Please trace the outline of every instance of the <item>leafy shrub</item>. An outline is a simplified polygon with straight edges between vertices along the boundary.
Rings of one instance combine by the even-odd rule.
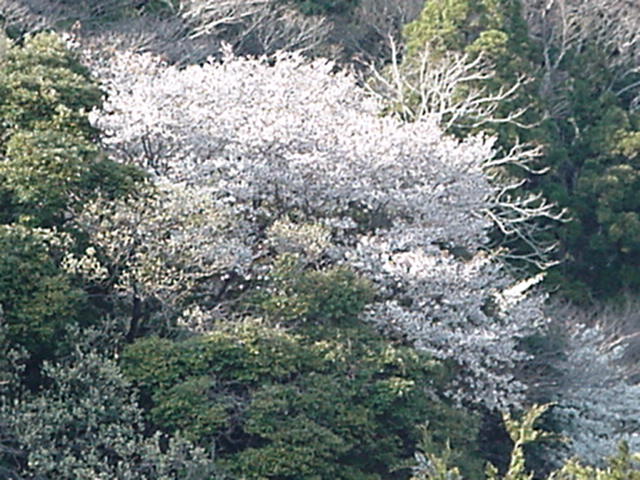
[[[2,134],[6,135],[19,129],[45,125],[59,116],[61,107],[67,115],[66,122],[67,128],[86,137],[97,134],[90,126],[86,113],[101,104],[103,94],[96,84],[91,80],[89,72],[72,52],[68,50],[60,37],[52,33],[42,33],[27,38],[23,46],[11,45],[2,61],[0,69],[0,89],[2,101],[0,105],[0,116],[2,120]]]
[[[54,478],[62,480],[127,479],[163,480],[216,479],[215,466],[205,451],[178,437],[170,438],[159,434],[145,435],[141,412],[134,398],[135,392],[123,377],[114,361],[93,352],[77,351],[69,360],[59,364],[45,364],[44,371],[49,380],[49,388],[37,394],[24,393],[18,401],[9,403],[0,398],[0,425],[6,426],[22,461],[17,469],[21,478]],[[0,452],[0,468],[2,468],[2,452]]]
[[[61,345],[60,337],[64,330],[65,325],[78,320],[85,300],[84,292],[73,287],[69,279],[58,267],[55,260],[56,252],[61,250],[61,239],[51,232],[43,230],[33,230],[26,227],[0,225],[0,304],[7,330],[7,340],[10,345],[24,347],[35,357],[48,356]]]
[[[302,258],[294,254],[286,254],[278,257],[275,261],[263,292],[257,295],[255,299],[260,313],[280,322],[288,322],[296,320],[343,324],[352,323],[373,298],[373,286],[364,279],[358,277],[351,271],[345,268],[337,267],[321,272],[303,269]]]
[[[23,46],[12,45],[0,65],[0,152],[5,157],[0,164],[0,200],[4,202],[1,222],[9,222],[17,220],[37,226],[61,225],[69,215],[68,210],[100,191],[111,196],[132,190],[142,176],[138,169],[122,166],[104,159],[97,145],[98,131],[90,125],[87,112],[101,104],[103,94],[86,69],[58,36],[49,32],[27,38]]]
[[[449,439],[462,458],[467,471],[477,471],[479,464],[473,440],[477,433],[477,421],[471,414],[456,409],[438,395],[447,374],[445,367],[408,346],[387,341],[355,318],[366,302],[363,292],[369,292],[348,270],[332,270],[325,272],[307,272],[289,279],[288,299],[279,291],[277,300],[263,302],[273,321],[249,319],[240,322],[219,324],[213,332],[181,341],[153,337],[140,340],[125,349],[122,359],[124,371],[140,388],[152,423],[168,432],[181,431],[190,439],[204,445],[215,440],[222,462],[234,476],[250,479],[273,478],[322,478],[353,479],[406,478],[403,472],[390,473],[390,469],[408,456],[417,437],[415,425],[429,419],[440,447]],[[295,316],[294,328],[284,328],[273,320],[289,322]]]
[[[148,402],[150,417],[154,424],[170,432],[181,431],[191,439],[202,444],[215,440],[220,457],[231,471],[246,478],[389,478],[388,468],[407,456],[417,436],[413,425],[429,418],[441,444],[450,436],[455,449],[471,449],[463,454],[469,468],[479,465],[473,451],[475,420],[450,406],[433,392],[438,379],[443,374],[441,366],[422,357],[410,348],[390,344],[365,328],[308,327],[294,333],[253,320],[220,328],[211,334],[180,342],[152,338],[140,340],[126,349],[123,356],[125,373],[140,386]]]

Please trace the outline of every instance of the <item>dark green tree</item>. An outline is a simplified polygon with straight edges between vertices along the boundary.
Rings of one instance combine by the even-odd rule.
[[[621,85],[617,84],[615,72],[604,62],[608,55],[594,42],[585,49],[569,51],[563,65],[570,78],[565,86],[569,113],[551,123],[548,152],[545,159],[551,168],[550,174],[539,183],[551,199],[570,208],[574,220],[561,230],[562,247],[567,259],[552,275],[560,283],[569,278],[578,298],[590,294],[600,297],[607,297],[628,289],[637,290],[640,286],[640,276],[638,272],[640,253],[640,205],[637,194],[640,165],[637,161],[639,118],[633,106],[633,96],[615,95],[612,90],[621,90],[638,81],[637,75],[629,75]],[[583,72],[598,72],[587,76]]]
[[[136,170],[107,160],[97,147],[98,133],[89,123],[88,111],[101,105],[103,94],[79,60],[55,34],[44,33],[26,39],[24,46],[11,45],[0,63],[0,201],[0,221],[5,223],[17,221],[40,227],[61,226],[70,214],[70,210],[100,192],[110,195],[116,195],[132,189],[135,182],[142,175]]]
[[[503,118],[515,110],[523,110],[524,114],[518,117],[518,122],[511,123],[493,122],[489,118],[482,128],[492,133],[499,133],[501,142],[513,141],[524,133],[520,125],[535,124],[539,114],[535,104],[535,87],[532,83],[538,57],[535,45],[528,36],[527,24],[523,18],[519,0],[434,0],[427,3],[418,18],[405,26],[403,34],[406,46],[402,67],[409,72],[417,68],[425,49],[429,51],[429,61],[437,63],[449,53],[466,54],[471,62],[481,59],[478,64],[478,69],[485,67],[491,72],[485,78],[463,83],[454,95],[465,96],[471,88],[482,89],[487,97],[512,88],[519,80],[524,82],[515,95],[509,95],[492,116],[497,119]],[[471,127],[476,119],[469,118],[453,130],[453,134],[464,135],[477,132],[478,128]],[[530,77],[523,80],[523,75]]]
[[[111,198],[133,191],[143,176],[138,170],[107,160],[98,145],[99,132],[90,125],[87,112],[101,105],[103,94],[79,60],[56,34],[43,33],[26,39],[23,46],[6,41],[7,48],[0,60],[0,308],[3,313],[7,345],[26,349],[30,357],[29,366],[37,366],[44,359],[60,354],[71,346],[64,340],[66,326],[76,323],[89,323],[96,320],[98,311],[89,305],[87,292],[75,285],[73,279],[61,268],[66,253],[84,248],[82,236],[67,226],[77,207],[99,194]]]
[[[473,415],[455,408],[440,396],[447,374],[446,366],[417,352],[412,347],[387,340],[357,318],[371,294],[369,286],[346,270],[311,271],[295,276],[288,276],[290,263],[284,262],[274,271],[271,284],[263,286],[270,293],[257,295],[256,303],[264,318],[219,324],[212,333],[180,341],[152,337],[140,340],[126,349],[123,355],[123,371],[140,387],[152,424],[169,432],[181,431],[190,439],[203,445],[215,442],[220,460],[235,477],[254,479],[326,478],[351,480],[407,478],[408,471],[390,471],[410,455],[418,438],[417,425],[429,421],[440,449],[449,439],[467,473],[481,471],[481,462],[476,452],[477,420]]]
[[[631,63],[624,65],[613,64],[612,59],[623,55],[612,50],[615,43],[599,32],[590,32],[588,28],[598,28],[597,21],[579,34],[582,41],[563,46],[554,38],[546,44],[529,32],[529,26],[523,17],[521,0],[432,0],[426,4],[420,17],[405,27],[406,54],[402,64],[409,72],[425,47],[430,49],[433,61],[451,52],[468,54],[470,59],[481,54],[492,67],[490,77],[463,85],[455,94],[464,96],[469,88],[483,89],[489,95],[512,87],[519,72],[527,73],[530,79],[512,96],[501,101],[494,113],[496,118],[504,118],[520,108],[527,111],[514,122],[486,122],[473,128],[465,127],[464,120],[453,128],[453,133],[463,136],[480,131],[497,136],[499,145],[506,151],[519,141],[543,146],[543,155],[533,167],[548,170],[543,176],[512,168],[504,170],[501,174],[525,180],[524,191],[538,192],[569,212],[570,221],[562,225],[540,224],[547,232],[538,238],[543,242],[558,242],[557,260],[562,262],[549,271],[547,283],[575,299],[612,295],[626,289],[640,288],[638,237],[639,225],[637,191],[638,186],[637,137],[638,119],[634,107],[638,76]],[[516,253],[525,252],[523,243],[506,243]],[[505,240],[496,231],[496,240]],[[466,124],[474,125],[474,118]],[[558,28],[550,24],[547,29]]]
[[[142,412],[135,399],[135,391],[123,376],[114,360],[106,356],[78,347],[75,352],[62,362],[54,364],[45,363],[43,371],[48,383],[47,388],[35,393],[13,391],[13,402],[0,401],[0,426],[4,427],[9,448],[2,449],[0,444],[0,472],[7,472],[5,478],[54,478],[62,480],[121,478],[181,480],[217,479],[216,469],[210,454],[179,437],[169,437],[145,430],[142,420]]]
[[[45,230],[41,231],[18,225],[0,225],[0,303],[3,313],[6,339],[10,345],[23,347],[32,355],[38,358],[50,356],[57,348],[61,347],[60,338],[67,324],[79,320],[80,313],[85,302],[84,292],[73,287],[68,276],[59,268],[55,259],[64,248],[62,239]]]

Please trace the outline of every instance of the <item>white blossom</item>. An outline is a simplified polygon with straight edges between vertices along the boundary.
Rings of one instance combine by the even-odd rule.
[[[493,140],[479,136],[460,141],[443,134],[435,123],[427,120],[405,123],[396,118],[380,116],[381,106],[347,74],[334,72],[334,65],[324,60],[308,61],[299,56],[282,54],[272,61],[237,58],[228,53],[223,63],[212,62],[183,69],[162,65],[148,56],[124,55],[115,61],[108,72],[100,72],[110,95],[104,112],[93,112],[93,123],[108,134],[104,142],[117,159],[149,169],[157,179],[209,189],[209,202],[227,206],[237,218],[253,226],[254,253],[265,250],[264,229],[271,233],[270,242],[294,237],[284,227],[293,211],[296,225],[324,225],[332,242],[330,261],[347,264],[378,284],[380,301],[370,307],[368,318],[384,329],[397,331],[438,358],[453,358],[461,367],[460,384],[452,394],[462,400],[481,401],[492,407],[518,403],[525,387],[512,377],[513,366],[526,357],[517,350],[517,341],[544,320],[538,304],[522,295],[503,296],[501,292],[514,284],[491,253],[485,253],[489,221],[484,214],[499,192],[483,171],[494,160]]]

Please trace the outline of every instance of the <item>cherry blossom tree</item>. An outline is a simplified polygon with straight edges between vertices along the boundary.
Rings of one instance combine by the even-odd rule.
[[[324,60],[308,61],[297,55],[282,54],[272,61],[238,58],[228,52],[224,60],[181,69],[164,65],[148,55],[121,54],[115,61],[96,70],[110,94],[104,111],[94,112],[93,123],[105,133],[104,143],[116,159],[146,168],[157,182],[187,185],[201,190],[203,200],[222,207],[251,230],[243,233],[255,259],[268,256],[274,237],[264,232],[280,231],[287,222],[306,226],[330,241],[314,253],[316,261],[347,265],[376,282],[379,300],[372,305],[366,317],[391,335],[400,335],[439,358],[454,359],[459,367],[458,383],[450,391],[456,398],[481,402],[492,407],[520,402],[526,386],[513,377],[514,366],[527,357],[517,349],[518,340],[544,322],[538,297],[526,298],[527,283],[516,284],[486,247],[490,221],[484,213],[498,202],[500,188],[489,180],[484,168],[491,166],[495,156],[492,139],[478,136],[461,141],[443,134],[435,123],[424,119],[406,124],[396,118],[380,116],[381,105],[345,73],[334,73],[334,65]],[[242,274],[248,279],[259,274],[262,263],[256,262]],[[184,244],[176,243],[176,252],[200,240],[184,237]],[[118,226],[114,226],[109,242],[118,242]],[[240,264],[231,262],[226,267],[235,268]]]

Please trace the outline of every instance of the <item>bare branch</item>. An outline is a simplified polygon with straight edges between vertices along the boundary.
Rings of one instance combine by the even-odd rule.
[[[622,2],[616,0],[536,0],[523,1],[525,16],[529,25],[531,35],[542,44],[544,59],[544,74],[540,92],[541,96],[548,99],[549,109],[548,114],[553,118],[567,118],[571,115],[566,97],[571,88],[568,75],[565,71],[567,56],[588,53],[586,49],[595,47],[598,51],[598,60],[603,61],[608,71],[613,74],[608,90],[618,96],[632,92],[640,93],[640,82],[633,82],[620,88],[620,84],[627,83],[630,76],[639,74],[638,67],[640,60],[640,9],[637,2]],[[599,73],[596,68],[592,73],[587,70],[582,73],[588,78]],[[638,101],[631,101],[633,106]]]
[[[532,127],[520,121],[529,108],[518,108],[503,114],[505,104],[516,97],[522,88],[530,79],[524,76],[517,77],[512,84],[501,88],[496,92],[491,92],[482,83],[496,76],[493,66],[483,55],[471,56],[463,53],[451,52],[435,54],[427,44],[420,55],[408,65],[400,63],[398,48],[390,36],[389,41],[392,52],[392,61],[385,73],[373,68],[373,80],[367,84],[369,91],[380,98],[403,118],[413,121],[426,118],[434,120],[446,130],[462,128],[468,130],[492,124],[513,124],[523,128]],[[498,152],[495,157],[484,163],[484,169],[497,187],[483,212],[504,236],[500,245],[510,245],[514,242],[526,246],[525,252],[516,254],[509,250],[503,251],[503,258],[522,260],[543,269],[557,263],[550,257],[557,244],[539,240],[540,233],[545,227],[540,224],[540,219],[546,222],[566,221],[566,212],[549,203],[539,195],[523,195],[520,190],[525,181],[513,183],[504,175],[506,166],[516,166],[529,174],[536,175],[545,173],[546,169],[537,169],[531,165],[542,155],[542,147],[517,142],[506,152]]]
[[[273,0],[189,0],[181,5],[181,16],[192,28],[191,38],[212,36],[231,44],[236,52],[259,54],[272,54],[279,50],[311,51],[318,48],[327,37],[331,29],[331,24],[326,18],[319,16],[307,16],[289,6]]]
[[[471,129],[490,124],[505,123],[515,124],[523,128],[532,127],[521,120],[529,107],[517,108],[505,114],[498,110],[506,102],[515,99],[522,87],[531,80],[524,74],[513,79],[512,83],[493,92],[483,85],[484,81],[495,77],[494,65],[482,55],[473,56],[457,52],[435,53],[428,44],[414,60],[402,63],[400,59],[401,55],[394,39],[390,35],[388,39],[392,53],[387,72],[382,72],[372,67],[374,81],[368,83],[369,90],[397,111],[404,118],[410,120],[429,118],[436,121],[446,131],[456,128]]]

